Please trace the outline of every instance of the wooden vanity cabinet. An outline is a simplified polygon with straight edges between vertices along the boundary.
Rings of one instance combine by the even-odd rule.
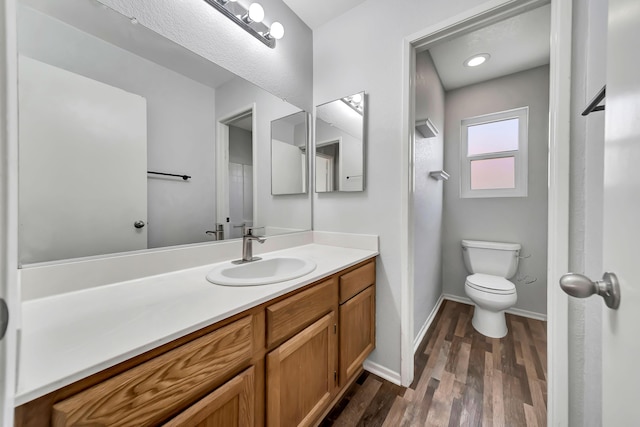
[[[254,426],[255,412],[254,408],[255,390],[255,368],[251,367],[235,377],[196,403],[172,420],[164,425],[164,427],[231,427]]]
[[[372,261],[340,277],[340,300],[339,313],[340,319],[339,354],[339,369],[340,387],[345,386],[360,369],[364,361],[375,347],[375,262]]]
[[[208,393],[231,375],[250,364],[254,353],[252,323],[252,316],[245,317],[95,385],[53,405],[52,422],[53,427],[65,427],[82,425],[101,426],[136,427],[157,425]]]
[[[317,419],[332,400],[336,386],[337,368],[337,327],[338,286],[336,277],[332,277],[306,290],[266,307],[266,316],[267,344],[270,350],[266,358],[266,391],[267,401],[266,412],[267,426],[307,426]]]
[[[267,302],[66,386],[16,408],[15,427],[125,426],[218,427],[308,426],[317,424],[344,393],[362,369],[362,362],[374,348],[375,326],[375,260],[371,259],[308,286]]]
[[[336,386],[336,353],[337,347],[336,327],[336,314],[332,311],[278,347],[267,355],[267,426],[310,426],[316,421],[332,400]]]

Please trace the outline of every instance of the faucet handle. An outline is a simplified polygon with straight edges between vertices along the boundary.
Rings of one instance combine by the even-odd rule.
[[[254,231],[257,230],[263,229],[263,231],[265,227],[263,226],[258,227],[250,226],[245,226],[243,230],[245,236],[246,235],[251,236],[255,236]]]

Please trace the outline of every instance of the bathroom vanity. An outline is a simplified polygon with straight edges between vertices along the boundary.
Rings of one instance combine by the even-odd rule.
[[[86,343],[78,342],[47,360],[47,352],[35,355],[20,372],[36,381],[28,385],[23,380],[19,394],[24,403],[16,408],[16,426],[61,426],[84,425],[134,426],[157,425],[182,426],[204,425],[211,426],[288,426],[317,424],[354,381],[362,370],[362,363],[375,346],[375,252],[313,244],[279,251],[285,255],[294,253],[313,259],[318,265],[315,271],[301,278],[271,285],[239,288],[222,287],[206,282],[203,275],[211,266],[197,268],[135,281],[129,297],[136,299],[141,295],[135,287],[147,283],[155,293],[164,291],[162,281],[183,280],[185,295],[169,294],[168,298],[212,298],[210,324],[183,335],[177,332],[160,339],[137,348],[151,348],[132,357],[136,350],[115,357],[99,356],[100,348],[112,350],[123,344],[105,341],[116,336],[96,330],[99,337],[89,349]],[[163,309],[154,315],[143,307],[137,316],[146,316],[147,326],[184,322],[179,314],[184,301],[173,302],[176,319],[166,319]],[[56,364],[56,357],[78,359],[90,367],[79,366],[54,374],[44,372],[65,369]],[[89,291],[109,293],[119,291],[115,285]],[[51,378],[36,386],[38,369]],[[120,325],[102,325],[107,331],[116,332]],[[137,335],[136,319],[130,324],[131,334]],[[201,286],[210,287],[200,295],[194,290]],[[58,340],[67,342],[71,337],[62,333]],[[193,303],[193,312],[202,308]],[[120,339],[129,339],[126,333]]]

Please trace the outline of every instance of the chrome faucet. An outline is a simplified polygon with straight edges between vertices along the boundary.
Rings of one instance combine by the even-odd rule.
[[[241,264],[259,260],[262,258],[258,257],[253,257],[252,250],[252,243],[254,240],[261,244],[265,242],[266,239],[254,235],[253,231],[259,228],[264,228],[262,227],[245,227],[243,237],[243,250],[242,259],[238,260],[232,261],[233,264]]]

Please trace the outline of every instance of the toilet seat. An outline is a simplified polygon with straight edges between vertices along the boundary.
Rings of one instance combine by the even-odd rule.
[[[488,293],[505,295],[506,294],[512,294],[516,293],[516,288],[514,284],[505,278],[493,275],[477,273],[467,277],[466,281],[466,285],[479,291]]]

